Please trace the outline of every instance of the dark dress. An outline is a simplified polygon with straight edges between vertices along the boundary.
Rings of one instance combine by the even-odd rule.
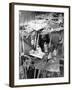
[[[31,66],[30,66],[28,70],[27,71],[27,78],[29,79],[34,78],[34,74],[35,68]]]

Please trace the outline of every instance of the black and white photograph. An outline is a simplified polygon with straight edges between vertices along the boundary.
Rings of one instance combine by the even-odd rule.
[[[11,87],[20,86],[31,86],[48,85],[65,84],[69,84],[70,82],[70,8],[69,6],[55,5],[51,5],[35,4],[11,3],[10,8],[10,65],[10,85]]]
[[[19,11],[19,78],[22,79],[30,79],[45,78],[62,77],[64,77],[64,13],[50,12],[41,12],[23,11]]]

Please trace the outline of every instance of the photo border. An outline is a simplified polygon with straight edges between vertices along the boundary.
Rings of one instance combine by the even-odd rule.
[[[9,86],[12,87],[23,87],[36,86],[40,86],[51,85],[55,85],[66,84],[70,84],[70,6],[59,5],[55,5],[41,4],[34,4],[30,3],[32,4],[26,3],[13,3],[15,2],[9,4]],[[65,83],[61,82],[63,83],[55,83],[41,84],[35,84],[31,85],[33,84],[27,85],[14,85],[14,6],[17,5],[24,5],[33,6],[37,6],[50,7],[55,7],[64,8],[68,8],[69,10],[68,14],[69,12],[69,48],[68,46],[69,50],[69,75],[68,80],[69,78],[68,82],[63,82]]]

